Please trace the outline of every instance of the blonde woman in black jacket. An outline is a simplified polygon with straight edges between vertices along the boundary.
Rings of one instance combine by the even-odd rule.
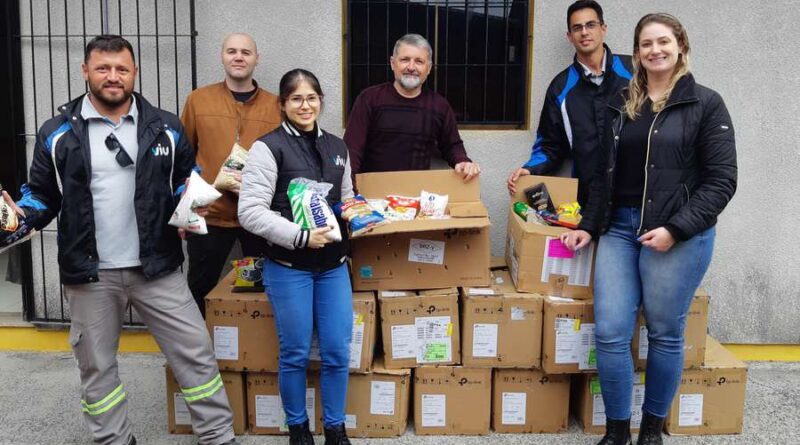
[[[737,172],[734,130],[725,105],[717,93],[696,83],[689,70],[689,41],[686,31],[676,18],[666,13],[644,15],[635,28],[633,57],[634,77],[621,96],[610,102],[603,161],[598,167],[580,229],[562,234],[562,242],[573,250],[582,248],[594,239],[598,240],[595,280],[595,305],[597,362],[607,420],[606,434],[599,444],[606,445],[631,443],[630,426],[632,412],[642,413],[638,445],[662,444],[661,429],[681,378],[685,322],[691,300],[711,261],[717,218],[735,192]],[[641,305],[646,319],[649,344],[644,405],[632,407],[633,366],[630,347],[637,314]]]

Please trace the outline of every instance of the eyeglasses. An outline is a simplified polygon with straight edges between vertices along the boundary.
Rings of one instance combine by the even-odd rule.
[[[314,107],[319,105],[321,101],[321,96],[313,94],[305,97],[298,95],[289,97],[288,101],[293,107],[298,108],[302,107],[303,103],[307,102],[310,107]]]
[[[115,157],[116,161],[121,167],[125,168],[134,164],[134,161],[130,157],[114,134],[115,133],[110,133],[105,140],[105,144],[108,150],[113,151],[118,150]]]
[[[569,28],[572,33],[578,33],[582,32],[584,28],[588,31],[593,31],[599,27],[603,25],[603,23],[598,21],[590,21],[584,24],[577,24],[573,25]]]

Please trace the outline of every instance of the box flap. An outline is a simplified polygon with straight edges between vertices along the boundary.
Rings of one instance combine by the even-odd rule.
[[[490,270],[498,270],[509,269],[506,262],[506,258],[503,256],[492,256],[490,259]]]
[[[454,203],[448,205],[448,213],[451,218],[480,217],[489,217],[488,210],[481,202],[465,202],[463,203]]]
[[[363,291],[359,292],[353,292],[352,297],[353,301],[375,301],[375,296],[373,292],[366,291]]]
[[[396,375],[399,376],[410,376],[412,370],[407,368],[399,369],[386,369],[384,364],[384,360],[381,356],[381,358],[376,358],[373,364],[372,369],[372,374]]]
[[[374,236],[400,233],[434,231],[439,231],[453,229],[461,229],[484,228],[490,226],[490,220],[485,217],[478,217],[474,218],[460,218],[438,219],[417,219],[410,221],[394,221],[388,224],[382,225],[362,236]]]
[[[417,291],[419,296],[443,296],[458,295],[458,288],[454,287],[447,287],[449,288],[427,289],[422,289]]]
[[[703,368],[747,368],[747,364],[739,359],[732,353],[709,335],[706,335],[706,345],[705,360]]]
[[[524,189],[545,182],[553,204],[557,206],[561,204],[577,201],[578,179],[547,176],[541,176],[529,175],[527,176],[521,176],[516,183],[517,192],[512,199],[514,202],[518,201],[527,202],[524,193]]]
[[[449,195],[449,203],[472,202],[480,202],[480,178],[475,178],[467,183],[452,169],[434,170],[364,173],[356,175],[356,185],[360,194],[371,199],[379,199],[391,194],[410,196],[419,196],[422,190],[433,193]]]

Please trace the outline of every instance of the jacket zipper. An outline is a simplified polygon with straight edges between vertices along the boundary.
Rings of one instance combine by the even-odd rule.
[[[644,220],[646,198],[648,178],[648,174],[649,158],[651,146],[651,139],[654,127],[661,113],[667,109],[680,104],[693,102],[695,101],[680,101],[667,105],[658,112],[652,122],[648,135],[646,158],[644,169],[645,178],[644,183],[644,187],[642,197],[642,204],[640,214],[640,224],[637,230],[637,235],[641,235],[641,231],[643,226]]]

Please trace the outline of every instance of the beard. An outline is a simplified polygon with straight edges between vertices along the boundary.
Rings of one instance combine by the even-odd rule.
[[[128,88],[123,83],[122,88],[122,94],[118,96],[112,96],[104,91],[103,85],[94,85],[90,84],[89,88],[94,98],[100,102],[105,106],[112,109],[124,104],[132,97],[133,87]]]
[[[409,90],[413,90],[421,85],[421,81],[419,76],[417,75],[403,74],[399,80],[399,82],[404,89]]]

